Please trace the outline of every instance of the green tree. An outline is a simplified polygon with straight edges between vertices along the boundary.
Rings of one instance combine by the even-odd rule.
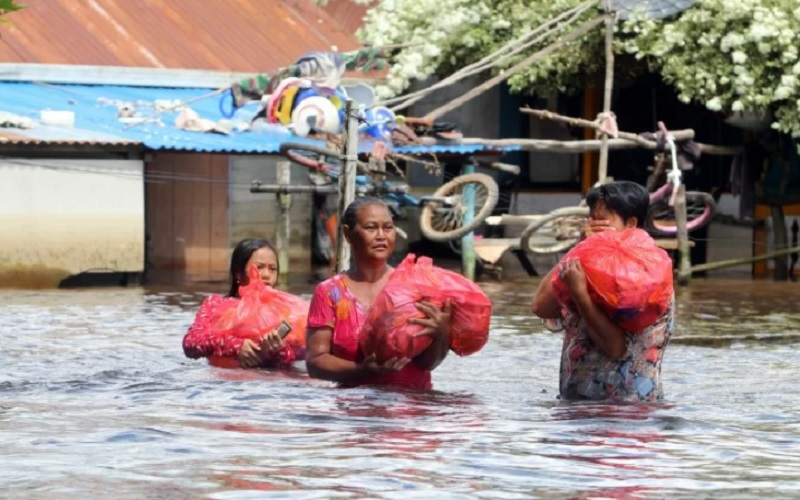
[[[9,24],[9,21],[5,18],[7,14],[11,13],[15,11],[19,10],[24,7],[24,5],[18,4],[13,0],[0,0],[0,23]]]
[[[614,49],[618,57],[618,77],[624,77],[627,70],[634,74],[646,70],[660,73],[676,90],[683,101],[700,103],[713,111],[738,112],[771,110],[774,114],[774,128],[800,138],[800,5],[797,0],[696,0],[694,6],[669,19],[654,20],[635,15],[617,26]],[[376,45],[408,44],[394,60],[385,86],[378,91],[384,96],[402,93],[413,79],[437,74],[444,75],[489,55],[505,44],[560,14],[582,4],[582,0],[352,0],[371,5],[359,34],[362,41]],[[509,79],[511,90],[542,94],[578,90],[603,69],[602,28],[598,28]],[[575,18],[571,24],[494,68],[494,73],[507,69],[575,27],[600,13],[602,2],[598,1]]]

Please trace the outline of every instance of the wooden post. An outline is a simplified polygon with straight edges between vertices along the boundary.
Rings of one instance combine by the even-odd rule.
[[[770,205],[773,233],[774,252],[778,252],[788,247],[788,235],[783,208],[781,205]],[[786,281],[789,277],[789,255],[780,255],[775,257],[774,262],[773,279],[776,281]]]
[[[278,194],[277,196],[279,203],[279,221],[275,240],[278,253],[278,263],[280,271],[279,276],[279,284],[284,287],[288,284],[290,260],[289,258],[290,238],[290,218],[291,198],[291,194]],[[288,161],[277,161],[277,183],[282,186],[290,186],[291,163]]]
[[[355,188],[357,168],[358,146],[358,134],[356,114],[356,106],[353,100],[348,99],[345,104],[345,138],[344,149],[342,157],[344,166],[339,178],[339,209],[336,256],[336,273],[342,272],[349,269],[350,261],[350,247],[345,238],[343,232],[342,217],[346,208],[355,198]]]
[[[608,117],[611,110],[611,102],[613,89],[614,71],[613,36],[616,16],[612,11],[611,0],[606,0],[606,6],[607,16],[606,21],[605,44],[605,74],[604,89],[603,112],[604,116]],[[608,135],[603,133],[601,138],[602,142],[600,151],[598,171],[598,182],[603,183],[608,174],[608,158],[609,154],[608,143]]]
[[[474,232],[471,231],[461,238],[462,272],[464,276],[473,281],[475,280],[476,258],[474,246]],[[475,197],[474,186],[469,184],[464,187],[464,197],[462,201],[465,207],[463,223],[466,224],[472,221],[474,217],[474,209]],[[475,168],[473,163],[470,162],[462,166],[462,175],[470,174],[475,172]]]
[[[790,257],[789,274],[789,278],[793,281],[797,280],[796,279],[795,273],[794,269],[797,263],[800,258],[800,254],[796,251],[791,253]],[[800,233],[800,226],[797,219],[795,219],[791,227],[792,239],[791,245],[794,249],[798,247],[798,233]]]
[[[682,286],[688,285],[692,275],[691,262],[691,253],[690,242],[688,237],[687,220],[687,205],[685,193],[685,187],[682,183],[678,188],[675,199],[674,208],[677,227],[677,234],[679,258],[680,259],[678,271],[678,284]]]

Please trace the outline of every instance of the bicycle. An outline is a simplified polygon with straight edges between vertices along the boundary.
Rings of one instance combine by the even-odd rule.
[[[409,194],[410,189],[407,183],[385,181],[386,170],[380,166],[380,160],[368,162],[357,161],[357,170],[363,174],[356,177],[356,189],[358,195],[372,194],[388,201],[391,209],[398,215],[400,207],[421,207],[420,226],[422,234],[428,239],[435,242],[445,242],[457,239],[473,231],[491,214],[499,199],[499,189],[493,178],[485,174],[476,173],[457,176],[437,189],[433,195],[416,198]],[[303,142],[284,142],[280,148],[280,154],[295,163],[309,168],[316,177],[313,181],[318,184],[335,182],[340,175],[342,155],[339,151],[315,144]],[[467,203],[470,197],[474,200],[472,204]],[[470,211],[475,215],[469,220]]]
[[[658,153],[653,174],[648,178],[647,187],[650,192],[650,205],[645,223],[646,230],[653,236],[675,236],[677,232],[674,208],[675,197],[682,181],[682,173],[678,163],[678,154],[675,139],[668,131],[662,122],[658,122],[659,132],[669,150],[671,168],[667,172],[667,152],[663,151]],[[530,223],[521,234],[520,246],[524,251],[535,254],[551,254],[567,251],[580,240],[582,228],[588,221],[589,210],[584,199],[578,207],[567,207],[555,210]],[[716,212],[716,203],[710,194],[702,192],[686,192],[687,212],[687,230],[691,232],[708,224],[713,218]],[[658,188],[654,188],[663,180],[664,184]]]

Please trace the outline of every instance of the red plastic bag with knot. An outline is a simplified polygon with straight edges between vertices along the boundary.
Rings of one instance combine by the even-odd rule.
[[[309,306],[309,302],[297,296],[268,287],[263,282],[256,267],[252,265],[248,272],[248,284],[239,287],[240,300],[237,305],[226,310],[214,321],[214,327],[218,332],[252,340],[258,343],[264,335],[277,328],[284,319],[293,328],[284,340],[287,345],[302,348],[306,347],[306,325]]]
[[[429,336],[415,336],[428,327],[407,322],[412,318],[425,318],[424,314],[414,304],[423,301],[428,301],[441,308],[447,300],[451,302],[451,336],[450,347],[457,355],[466,356],[480,350],[488,340],[491,311],[491,302],[479,287],[459,274],[436,267],[430,258],[422,257],[415,261],[415,255],[409,254],[395,270],[371,307],[359,337],[361,351],[366,355],[375,354],[378,363],[393,358],[412,358],[423,352],[433,342]]]
[[[644,230],[636,228],[622,231],[604,231],[590,236],[571,249],[558,265],[577,257],[584,271],[591,300],[604,311],[613,322],[628,331],[638,332],[652,325],[666,312],[673,298],[673,264],[668,254],[656,245],[655,241]],[[553,273],[552,284],[560,304],[570,310],[576,311],[569,292],[559,273]]]

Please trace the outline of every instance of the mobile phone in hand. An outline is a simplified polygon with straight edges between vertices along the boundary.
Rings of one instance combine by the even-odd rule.
[[[277,329],[277,332],[281,339],[283,339],[291,332],[292,328],[285,320],[283,320]]]

